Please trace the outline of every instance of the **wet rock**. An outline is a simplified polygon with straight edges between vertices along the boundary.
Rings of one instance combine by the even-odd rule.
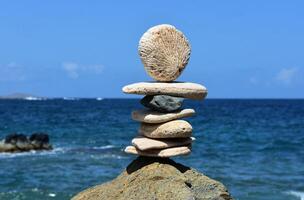
[[[49,143],[49,138],[48,134],[44,133],[35,133],[31,135],[29,139],[35,150],[36,149],[50,149],[51,147]]]
[[[49,143],[49,136],[45,133],[36,133],[32,134],[29,138],[26,135],[22,134],[13,133],[6,136],[4,140],[0,141],[0,152],[18,152],[34,150],[50,150],[53,148],[52,147]]]
[[[19,141],[26,141],[27,139],[27,137],[23,134],[12,133],[12,134],[7,135],[5,138],[5,143],[16,144],[18,140]]]
[[[17,150],[16,145],[11,144],[9,143],[5,143],[5,140],[1,140],[0,143],[0,152],[13,152]]]

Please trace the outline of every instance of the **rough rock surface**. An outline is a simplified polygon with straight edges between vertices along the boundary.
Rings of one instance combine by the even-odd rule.
[[[185,117],[189,117],[195,114],[195,111],[192,109],[185,109],[178,111],[170,113],[161,113],[159,112],[146,109],[142,109],[144,110],[136,110],[132,112],[132,119],[136,121],[147,123],[161,123],[171,121],[177,119],[183,118]]]
[[[166,95],[148,95],[141,99],[140,103],[144,106],[153,110],[165,113],[168,113],[173,112],[178,110],[182,107],[183,101],[185,99],[178,97],[174,97]]]
[[[231,196],[223,184],[208,177],[200,173],[193,169],[177,163],[170,159],[158,158],[139,157],[126,167],[128,168],[116,178],[110,182],[87,189],[73,197],[72,200],[157,200],[232,200]]]
[[[139,44],[139,54],[146,70],[149,75],[154,79],[160,81],[172,81],[176,79],[182,72],[187,64],[190,57],[190,52],[191,52],[189,43],[184,34],[171,25],[164,24],[162,25],[158,25],[151,28],[141,37]]]
[[[192,127],[187,121],[183,120],[173,120],[175,121],[171,121],[160,124],[154,124],[142,123],[139,129],[139,135],[144,136],[151,138],[184,138],[191,137],[192,135]]]
[[[124,93],[130,94],[149,95],[162,95],[160,94],[178,97],[181,97],[193,99],[204,99],[207,94],[207,89],[203,86],[199,84],[186,82],[174,82],[170,83],[154,82],[141,82],[132,84],[126,86],[122,89]]]

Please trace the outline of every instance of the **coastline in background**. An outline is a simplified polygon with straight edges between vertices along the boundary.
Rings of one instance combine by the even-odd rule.
[[[50,152],[33,152],[14,154],[0,154],[0,174],[1,178],[0,199],[68,199],[76,193],[86,188],[109,180],[117,176],[128,163],[132,161],[135,157],[124,154],[122,150],[136,133],[139,124],[131,120],[130,111],[141,107],[138,103],[138,99],[69,99],[53,99],[44,101],[0,100],[0,138],[11,132],[28,134],[35,131],[43,131],[49,133],[51,141],[55,148]],[[195,135],[198,141],[194,145],[193,152],[190,156],[175,160],[198,169],[207,175],[224,183],[236,199],[295,199],[303,198],[304,186],[303,168],[304,164],[304,100],[296,99],[292,100],[268,99],[208,99],[203,102],[186,101],[184,108],[192,107],[199,113],[195,117],[187,118],[193,125]]]

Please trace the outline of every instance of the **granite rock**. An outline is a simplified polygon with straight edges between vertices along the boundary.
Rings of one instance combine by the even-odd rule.
[[[118,177],[111,181],[103,184],[92,187],[81,192],[72,198],[72,200],[128,200],[177,200],[233,200],[227,189],[223,184],[204,175],[193,169],[173,161],[173,160],[166,158],[139,157],[127,166],[125,171],[121,173]]]

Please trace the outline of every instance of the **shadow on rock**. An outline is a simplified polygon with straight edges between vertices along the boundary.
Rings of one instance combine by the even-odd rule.
[[[232,200],[231,196],[223,184],[208,177],[191,168],[185,166],[181,164],[177,163],[170,159],[146,157],[139,157],[128,165],[127,169],[116,178],[109,182],[87,189],[73,197],[72,200],[142,200],[193,200]]]
[[[183,165],[175,162],[172,160],[168,158],[149,157],[139,156],[138,158],[133,161],[127,166],[126,170],[128,174],[130,174],[142,168],[155,162],[162,164],[166,164],[170,165],[174,167],[182,173],[187,172],[185,171],[190,170],[190,168]]]

